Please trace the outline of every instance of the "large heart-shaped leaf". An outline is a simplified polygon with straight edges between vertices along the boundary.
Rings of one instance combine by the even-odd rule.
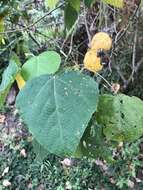
[[[17,74],[20,70],[18,64],[17,65],[16,60],[14,56],[10,59],[10,61],[9,65],[4,72],[2,77],[2,81],[0,87],[0,108],[2,107],[4,103],[8,93],[11,86],[15,80],[15,78]]]
[[[25,80],[29,80],[44,74],[52,74],[56,72],[59,68],[61,61],[60,55],[54,51],[47,51],[42,53],[38,56],[35,56],[31,58],[23,65],[22,70],[22,75]]]
[[[16,105],[20,110],[23,116],[24,121],[29,127],[30,131],[39,143],[46,149],[50,152],[59,155],[71,155],[76,149],[92,115],[96,110],[98,98],[98,90],[97,83],[91,78],[78,72],[70,71],[72,72],[67,72],[54,76],[44,75],[27,82],[26,86],[21,90],[17,98]]]
[[[130,97],[123,94],[120,94],[115,96],[111,95],[104,95],[100,96],[99,101],[98,107],[98,111],[96,115],[96,118],[99,124],[101,124],[104,126],[103,131],[108,140],[112,140],[120,142],[121,141],[131,142],[137,139],[141,136],[143,135],[143,101],[136,97]]]

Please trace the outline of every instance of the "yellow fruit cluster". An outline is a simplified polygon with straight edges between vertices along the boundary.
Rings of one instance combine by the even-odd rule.
[[[84,60],[84,68],[85,68],[90,71],[94,72],[98,72],[98,71],[102,70],[103,66],[101,63],[101,58],[97,56],[98,52],[98,51],[102,50],[107,51],[111,49],[112,44],[112,40],[108,34],[104,32],[100,32],[96,34],[95,34],[92,39],[91,41],[90,48],[85,55]]]

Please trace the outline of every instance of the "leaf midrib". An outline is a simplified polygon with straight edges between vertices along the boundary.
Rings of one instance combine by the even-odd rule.
[[[54,76],[53,78],[54,92],[54,97],[56,109],[55,110],[57,115],[57,119],[60,129],[60,138],[63,145],[64,146],[63,138],[62,127],[61,123],[59,117],[60,119],[60,113],[58,111],[58,103],[56,89],[56,81]]]

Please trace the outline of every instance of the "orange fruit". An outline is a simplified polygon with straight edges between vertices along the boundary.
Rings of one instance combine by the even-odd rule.
[[[110,36],[106,33],[104,32],[100,32],[96,34],[95,34],[92,39],[91,42],[90,46],[92,50],[96,50],[96,51],[100,49],[106,50],[107,51],[111,49],[112,44],[112,40]]]
[[[89,50],[85,55],[84,60],[84,68],[85,68],[90,71],[94,72],[98,72],[98,71],[102,70],[103,66],[101,63],[101,58],[99,57],[97,57],[97,52],[93,50]]]

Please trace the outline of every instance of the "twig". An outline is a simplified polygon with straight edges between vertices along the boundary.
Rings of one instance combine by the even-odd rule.
[[[126,89],[127,87],[132,80],[133,82],[133,78],[136,71],[137,73],[137,71],[140,66],[142,62],[142,58],[135,66],[136,56],[136,52],[137,38],[138,31],[137,27],[138,23],[138,14],[139,16],[138,12],[139,11],[136,12],[137,18],[137,19],[135,27],[135,31],[133,43],[133,49],[132,64],[132,71],[130,76],[128,80],[127,81],[126,85],[125,86]]]
[[[72,51],[73,46],[73,42],[74,32],[74,30],[71,35],[70,46],[70,48],[65,60],[65,62],[66,62]]]
[[[89,43],[88,41],[89,45],[91,41],[91,36],[89,30],[86,17],[86,10],[84,5],[84,21],[87,34]]]
[[[93,20],[90,27],[90,31],[93,31],[94,26],[95,22],[96,21],[97,21],[98,16],[99,18],[99,13],[97,13],[97,14]]]
[[[117,71],[122,80],[123,80],[124,84],[128,83],[127,82],[127,81],[120,70],[121,69],[117,66],[115,66],[115,68]]]
[[[12,45],[18,40],[16,39],[15,39],[9,43],[0,53],[0,56]]]
[[[30,37],[41,50],[41,45],[35,38],[31,32],[28,33]]]
[[[137,72],[143,62],[143,58],[141,58],[141,59],[136,65],[134,69],[134,73],[138,73]],[[126,86],[124,88],[126,89],[129,84],[132,80],[132,76],[133,78],[132,73],[127,81]]]
[[[133,45],[133,50],[132,63],[132,74],[131,72],[132,80],[134,75],[135,70],[135,66],[136,54],[136,49],[137,39],[137,35],[138,29],[137,31],[137,26],[136,26],[134,38]],[[137,24],[136,23],[136,25],[137,25]]]
[[[140,6],[140,4],[139,4],[136,9],[134,13],[131,17],[130,19],[129,17],[129,21],[126,27],[125,28],[120,30],[116,36],[115,40],[115,44],[118,43],[125,34],[128,29],[130,25],[130,22],[133,21],[133,20],[137,13]]]
[[[64,47],[71,34],[72,34],[75,29],[76,24],[77,26],[78,20],[79,19],[77,19],[74,24],[71,28],[66,35],[66,36],[61,46],[61,50],[63,50]]]
[[[110,88],[113,86],[103,77],[103,76],[98,73],[95,74],[97,75],[105,81]]]

